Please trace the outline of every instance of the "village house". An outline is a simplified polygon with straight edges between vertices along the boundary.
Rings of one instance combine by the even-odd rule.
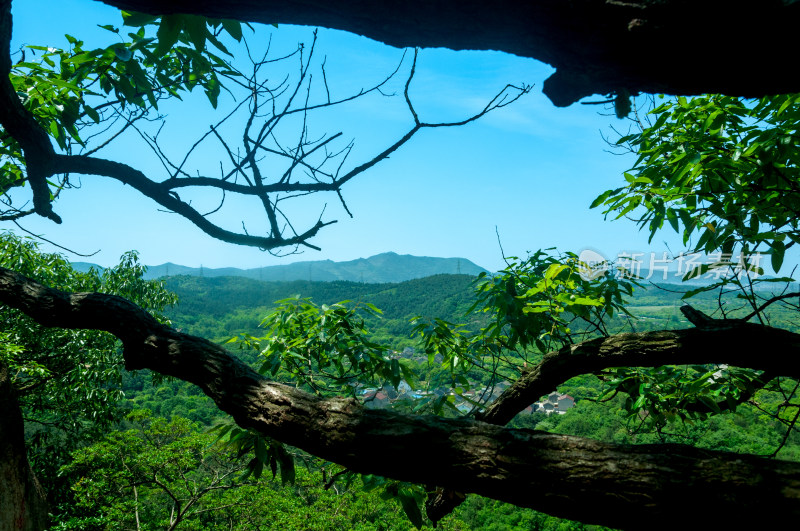
[[[554,412],[558,414],[563,414],[575,405],[575,399],[569,395],[553,392],[543,401],[532,404],[531,407],[534,412],[541,411],[549,415]]]

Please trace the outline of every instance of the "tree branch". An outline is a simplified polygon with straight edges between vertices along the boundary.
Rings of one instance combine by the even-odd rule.
[[[499,0],[491,3],[480,0],[413,0],[373,2],[342,0],[333,8],[324,0],[230,0],[222,3],[215,0],[101,0],[116,7],[152,13],[188,13],[253,22],[320,26],[348,31],[399,47],[444,47],[456,50],[499,50],[545,62],[558,69],[544,84],[544,93],[558,106],[565,106],[592,94],[634,94],[638,92],[680,94],[723,93],[746,97],[800,91],[800,77],[785,75],[785,58],[773,51],[793,49],[795,28],[800,25],[800,6],[796,2],[740,0],[638,0],[624,1],[590,0]],[[716,53],[723,44],[744,40],[734,53]],[[739,73],[742,64],[750,65],[747,77]]]
[[[129,165],[90,156],[56,153],[47,133],[20,101],[9,78],[11,63],[9,48],[11,29],[10,1],[0,0],[0,124],[6,134],[22,148],[25,178],[31,185],[34,212],[60,223],[60,218],[52,211],[52,203],[62,188],[48,184],[48,178],[58,174],[68,175],[72,173],[110,177],[130,186],[168,210],[180,215],[214,238],[234,244],[252,246],[267,250],[301,245],[319,249],[308,242],[321,228],[336,222],[319,220],[309,228],[297,230],[281,209],[281,201],[316,192],[335,192],[348,215],[352,215],[341,195],[341,188],[353,178],[387,158],[423,128],[454,127],[468,123],[519,98],[531,89],[527,86],[507,86],[491,99],[483,110],[459,122],[445,123],[421,123],[414,112],[408,94],[408,88],[413,78],[417,53],[405,84],[405,97],[416,123],[401,138],[369,160],[349,170],[342,169],[353,142],[338,151],[332,146],[343,134],[325,135],[318,139],[308,139],[307,120],[309,112],[343,104],[380,91],[400,72],[403,61],[388,75],[375,84],[332,100],[327,89],[325,102],[310,101],[312,75],[310,71],[317,33],[306,57],[302,44],[297,52],[275,59],[254,61],[253,74],[242,85],[246,90],[243,100],[191,146],[179,164],[172,163],[158,146],[158,133],[150,136],[128,121],[160,159],[170,177],[160,182]],[[227,192],[258,199],[266,218],[266,227],[257,234],[249,234],[246,230],[232,231],[210,221],[208,215],[180,197],[176,190],[187,187],[219,189],[223,195],[221,207]],[[220,141],[233,166],[227,173],[220,164],[220,178],[193,176],[184,168],[190,155],[209,137]],[[249,114],[242,139],[245,154],[240,158],[216,130],[249,101]],[[299,57],[299,78],[293,83],[289,75],[272,87],[258,77],[262,65]],[[293,148],[284,148],[276,137],[276,128],[294,116],[302,117],[302,128]],[[25,214],[17,209],[0,213],[0,219],[10,219]],[[274,172],[274,159],[285,166],[275,175],[268,175],[259,164]],[[253,126],[257,134],[251,139],[250,131]],[[306,100],[299,103],[303,92]],[[327,169],[338,164],[332,172]]]
[[[170,181],[165,181],[164,185],[150,180],[142,172],[122,163],[99,158],[69,155],[55,155],[54,171],[59,172],[106,176],[130,186],[169,210],[186,218],[207,234],[217,239],[231,243],[268,249],[280,246],[300,244],[312,237],[323,227],[335,223],[335,221],[325,222],[319,221],[305,233],[288,238],[270,236],[264,237],[232,232],[224,229],[211,222],[195,209],[170,192]]]
[[[23,106],[9,78],[11,68],[10,45],[12,29],[11,0],[0,0],[0,123],[5,131],[17,141],[22,149],[27,161],[27,176],[33,196],[33,206],[36,213],[57,223],[61,223],[61,218],[53,211],[50,198],[50,190],[46,179],[52,174],[49,167],[54,151],[47,134],[36,122],[34,118]]]
[[[367,409],[353,399],[322,399],[295,388],[267,380],[212,342],[174,331],[122,297],[93,293],[66,293],[51,289],[12,271],[0,268],[0,302],[21,310],[45,326],[105,330],[123,340],[126,369],[148,368],[196,384],[240,425],[357,471],[485,495],[559,516],[618,527],[670,527],[679,525],[687,511],[697,515],[699,524],[740,526],[757,525],[765,511],[800,517],[800,464],[673,445],[614,445],[581,438],[500,427],[473,420],[408,415],[391,411]],[[731,342],[715,332],[691,330],[618,336],[549,355],[561,361],[568,356],[587,371],[599,366],[625,364],[635,357],[632,348],[642,352],[643,359],[667,357],[679,364],[689,357],[702,363],[709,357],[725,361],[738,354],[726,349]],[[744,337],[760,334],[759,347],[768,344],[781,352],[781,360],[795,373],[786,351],[797,351],[797,335],[752,325],[743,332],[729,331],[742,351],[755,342]],[[689,349],[688,342],[699,340],[702,347],[711,339],[723,341],[714,357],[701,348]],[[558,370],[556,362],[546,365],[565,375],[576,371]],[[767,366],[762,355],[750,361]]]
[[[766,371],[773,375],[779,374],[796,378],[800,377],[800,334],[752,323],[737,322],[726,327],[721,325],[709,330],[695,328],[682,330],[619,334],[605,338],[600,338],[569,346],[545,355],[541,363],[525,374],[504,392],[500,397],[478,416],[481,420],[495,424],[505,424],[524,408],[555,389],[560,384],[575,376],[597,372],[606,368],[630,366],[649,367],[690,364],[725,364]]]

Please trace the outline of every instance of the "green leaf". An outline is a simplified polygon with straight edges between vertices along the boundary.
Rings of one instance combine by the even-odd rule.
[[[277,455],[280,468],[281,478],[282,484],[295,484],[296,475],[293,457],[281,446]]]
[[[205,48],[205,40],[211,35],[207,27],[206,18],[194,15],[184,15],[184,30],[188,33],[190,40],[198,52],[202,52]]]
[[[594,306],[601,306],[604,304],[601,301],[587,297],[578,297],[571,301],[572,303],[577,305]]]
[[[122,61],[129,61],[132,57],[132,53],[130,49],[121,44],[117,44],[112,48],[117,58]]]
[[[604,192],[599,196],[591,203],[590,208],[595,208],[603,204],[614,191],[612,190],[608,190]]]
[[[400,502],[404,512],[411,522],[417,529],[421,529],[424,523],[421,511],[419,505],[414,497],[401,491],[398,493],[397,497]]]
[[[401,379],[401,374],[399,361],[397,359],[393,359],[390,361],[391,381],[392,385],[395,387],[399,386]]]
[[[220,95],[220,85],[216,78],[211,78],[208,82],[206,91],[205,91],[208,98],[213,108],[217,108],[219,93]]]
[[[552,280],[559,275],[559,274],[569,267],[563,264],[551,264],[547,269],[544,275],[544,280]]]
[[[213,34],[209,33],[207,36],[208,41],[212,43],[215,47],[224,53],[228,55],[231,55],[227,48],[223,45],[223,43],[218,40]]]
[[[143,13],[128,11],[122,11],[121,14],[123,18],[123,24],[127,26],[131,26],[135,27],[142,26],[155,22],[158,18],[158,16]]]
[[[258,436],[255,441],[254,452],[256,458],[264,463],[268,461],[268,455],[267,448],[262,437]]]
[[[786,250],[785,245],[782,241],[775,241],[771,243],[771,265],[774,272],[778,273],[781,267],[784,260],[785,250]]]
[[[92,107],[85,104],[84,104],[83,108],[85,113],[96,123],[100,123],[100,117],[96,110]]]
[[[680,233],[680,229],[678,216],[676,215],[674,210],[670,209],[666,211],[666,216],[667,220],[675,231],[676,233]]]
[[[226,32],[233,38],[238,42],[242,39],[243,35],[240,22],[235,20],[227,19],[222,19],[221,23]]]
[[[162,56],[172,49],[177,42],[181,31],[183,27],[184,19],[184,15],[163,15],[157,33],[158,44],[155,52],[157,56]]]

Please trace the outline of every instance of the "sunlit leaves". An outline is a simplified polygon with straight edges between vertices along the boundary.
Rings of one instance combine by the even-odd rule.
[[[745,271],[758,266],[748,261],[757,251],[769,255],[772,268],[777,272],[783,264],[784,251],[800,236],[800,156],[796,147],[800,141],[800,95],[773,96],[751,101],[729,96],[710,95],[700,97],[669,100],[649,111],[650,122],[644,124],[640,132],[624,136],[617,141],[617,145],[630,147],[638,156],[635,165],[625,176],[626,187],[604,192],[592,204],[592,208],[604,205],[606,213],[617,217],[634,216],[638,224],[649,231],[651,241],[666,221],[683,236],[683,241],[691,250],[706,253],[740,251],[744,259]]]
[[[73,489],[76,495],[77,509],[103,519],[109,528],[136,528],[137,518],[149,528],[179,528],[193,526],[197,521],[178,526],[182,520],[189,520],[196,514],[202,514],[201,501],[217,492],[237,485],[242,466],[222,446],[213,444],[213,436],[201,433],[190,421],[180,418],[171,419],[153,418],[149,411],[138,410],[128,414],[126,423],[131,429],[110,432],[101,440],[74,453],[74,459],[61,473],[74,479]]]
[[[760,374],[754,371],[721,365],[694,365],[690,366],[664,366],[653,369],[628,367],[606,371],[608,387],[600,400],[606,400],[620,392],[627,394],[623,407],[634,431],[662,430],[675,421],[690,423],[706,419],[710,415],[725,412],[735,412],[742,400],[753,395],[765,383],[759,382]]]
[[[110,24],[99,26],[116,35],[115,42],[103,48],[85,49],[83,41],[70,35],[65,36],[70,46],[65,49],[29,45],[24,48],[18,61],[12,67],[10,78],[21,101],[61,150],[70,151],[74,145],[85,147],[84,128],[114,117],[131,106],[140,114],[157,110],[159,100],[166,97],[180,97],[181,92],[202,88],[213,107],[217,106],[223,84],[221,78],[239,75],[229,62],[207,49],[207,42],[226,56],[230,54],[220,39],[225,32],[238,41],[243,38],[239,22],[214,20],[188,15],[166,15],[162,17],[123,12],[124,25],[137,29],[126,34]],[[5,135],[0,146],[6,170],[0,178],[0,191],[24,184],[24,161],[13,137]],[[150,26],[157,26],[155,33]]]
[[[800,95],[780,95],[748,100],[718,94],[698,97],[670,99],[652,109],[635,133],[623,136],[616,142],[638,155],[634,165],[624,176],[626,186],[604,192],[591,204],[592,208],[603,205],[606,214],[632,218],[649,233],[651,241],[666,223],[681,235],[689,253],[703,253],[712,260],[686,273],[685,281],[714,271],[717,281],[685,292],[684,300],[713,289],[722,294],[733,289],[739,291],[738,298],[756,310],[764,300],[754,289],[774,282],[789,283],[793,278],[762,278],[768,257],[772,271],[777,272],[783,267],[787,250],[800,241],[800,115]],[[688,422],[716,413],[735,410],[738,403],[764,384],[757,371],[711,366],[647,368],[621,368],[608,374],[608,396],[621,391],[628,395],[624,405],[630,419],[645,428],[660,430],[676,419]]]
[[[41,458],[46,466],[52,466],[57,461],[52,454],[46,456],[37,452],[53,443],[63,447],[65,433],[70,434],[69,441],[77,445],[83,437],[91,437],[114,421],[118,414],[117,406],[121,396],[120,388],[122,363],[118,341],[110,334],[88,330],[66,330],[41,327],[17,311],[5,307],[0,313],[0,339],[6,346],[0,348],[6,363],[14,369],[12,379],[28,420],[37,421],[49,429],[38,429],[29,447],[34,461]],[[0,233],[0,266],[9,268],[52,287],[72,292],[97,291],[124,296],[165,320],[158,312],[175,302],[175,297],[158,282],[141,280],[144,269],[139,263],[135,253],[126,253],[118,266],[99,272],[93,269],[86,273],[77,272],[60,255],[40,253],[34,242],[6,233]]]
[[[388,347],[369,340],[369,336],[362,314],[379,315],[379,310],[372,305],[348,306],[347,302],[318,306],[309,299],[296,298],[278,301],[278,305],[260,324],[268,332],[264,337],[243,336],[230,340],[257,349],[261,355],[261,372],[274,376],[282,369],[293,379],[318,393],[333,392],[354,393],[358,383],[389,383],[396,388],[403,379],[413,386],[414,379],[413,374],[404,364],[388,355]]]
[[[545,251],[538,251],[525,260],[519,261],[512,259],[507,268],[495,276],[482,275],[477,288],[478,302],[475,308],[491,315],[490,323],[483,332],[486,336],[501,339],[504,346],[509,349],[535,347],[542,353],[558,348],[572,341],[572,323],[580,324],[582,329],[588,326],[594,331],[603,331],[603,318],[611,317],[620,312],[625,313],[623,296],[632,294],[634,285],[632,281],[618,278],[611,272],[590,280],[582,278],[579,273],[582,265],[576,255],[569,253],[559,256],[551,256]]]
[[[499,354],[499,346],[497,342],[490,340],[479,334],[474,334],[462,327],[441,319],[428,320],[418,317],[412,320],[414,324],[413,334],[421,338],[421,345],[427,357],[429,367],[439,367],[448,374],[446,381],[428,381],[429,388],[442,383],[440,390],[446,388],[447,392],[428,394],[417,400],[414,409],[418,412],[430,412],[437,415],[463,415],[456,406],[457,400],[475,407],[482,406],[464,394],[474,386],[469,376],[469,371],[476,367],[481,368],[483,359]]]

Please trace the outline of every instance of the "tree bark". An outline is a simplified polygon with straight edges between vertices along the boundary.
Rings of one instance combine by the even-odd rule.
[[[624,528],[669,528],[683,524],[686,514],[697,514],[696,525],[756,526],[765,512],[800,517],[800,464],[676,445],[614,445],[581,438],[527,430],[508,429],[474,420],[409,415],[391,411],[366,409],[353,399],[322,399],[298,389],[268,380],[211,342],[181,333],[161,324],[144,311],[121,297],[94,293],[66,293],[50,289],[12,271],[0,268],[0,302],[21,310],[45,326],[106,330],[123,340],[126,369],[149,368],[196,384],[240,425],[357,471],[479,494],[567,518]],[[662,355],[667,356],[671,346],[664,342]],[[630,348],[632,344],[622,341],[620,349]],[[720,343],[721,354],[731,345]],[[791,358],[784,349],[782,357]]]
[[[11,531],[36,531],[45,529],[48,522],[48,509],[44,493],[29,464],[27,457],[24,436],[24,424],[20,408],[11,381],[7,365],[0,360],[0,529]]]
[[[712,364],[725,364],[765,371],[769,374],[787,376],[800,379],[800,356],[786,353],[800,353],[800,334],[752,323],[737,322],[706,329],[695,328],[691,329],[620,334],[579,343],[545,355],[542,361],[503,392],[478,418],[489,423],[503,425],[533,402],[555,390],[556,386],[575,376],[592,373],[611,367],[658,367],[663,365]]]
[[[392,0],[388,1],[344,0],[332,4],[324,0],[171,0],[101,0],[118,8],[153,13],[188,13],[253,22],[310,25],[344,30],[399,47],[443,47],[459,50],[498,50],[546,62],[558,70],[544,83],[544,92],[557,106],[565,106],[593,94],[637,92],[679,94],[722,93],[746,97],[800,91],[800,77],[786,74],[786,51],[795,49],[794,32],[800,24],[800,3],[777,0],[523,0]]]

